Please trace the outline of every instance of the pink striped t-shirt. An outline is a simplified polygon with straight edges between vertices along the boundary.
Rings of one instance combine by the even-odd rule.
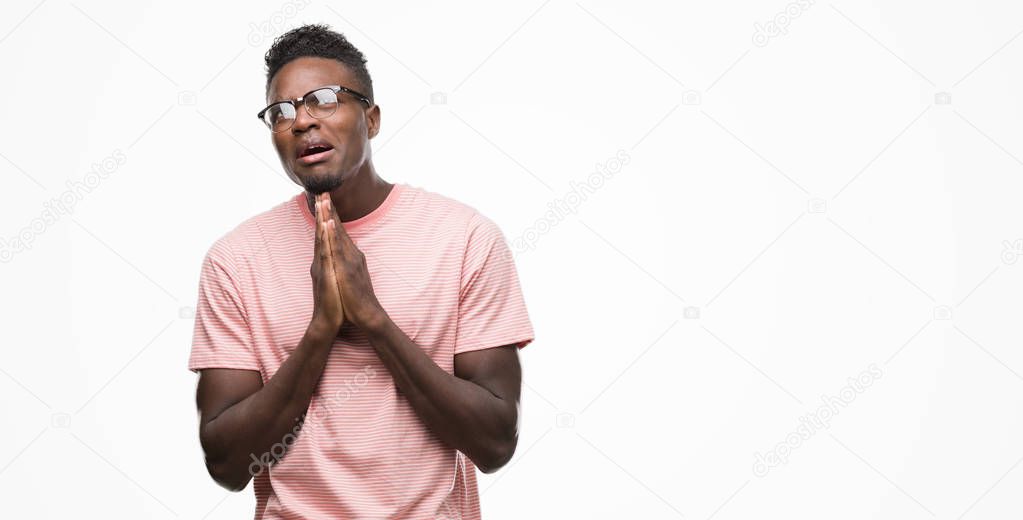
[[[253,454],[250,468],[257,505],[255,519],[340,518],[479,519],[480,515],[475,468],[467,457],[439,440],[418,417],[363,334],[349,322],[336,339],[300,432],[286,436],[269,454]],[[409,184],[395,183],[383,203],[364,217],[342,225],[365,255],[375,294],[393,321],[443,369],[452,374],[455,354],[511,344],[524,348],[534,337],[511,253],[503,234],[493,222],[468,205]],[[298,345],[312,316],[313,302],[310,267],[314,250],[314,221],[302,192],[286,201],[244,222],[212,244],[202,264],[189,369],[229,368],[259,371],[265,384]]]

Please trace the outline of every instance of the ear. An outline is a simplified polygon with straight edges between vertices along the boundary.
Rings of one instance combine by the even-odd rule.
[[[380,126],[380,117],[381,117],[379,105],[375,104],[366,111],[368,134],[369,139],[373,139],[379,132]]]

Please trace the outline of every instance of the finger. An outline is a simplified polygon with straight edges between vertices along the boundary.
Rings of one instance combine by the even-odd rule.
[[[329,221],[325,227],[325,249],[328,251],[326,260],[328,263],[326,267],[328,273],[327,279],[333,286],[333,290],[336,292],[342,318],[342,323],[346,322],[341,279],[340,275],[336,269],[340,262],[334,251],[334,247],[331,228],[333,222]]]
[[[333,229],[329,225],[330,221],[329,214],[327,210],[327,206],[329,199],[325,195],[318,200],[318,206],[321,225],[324,229],[326,238],[324,246],[327,250],[332,253],[334,252],[333,240],[330,239],[334,233]]]
[[[341,248],[339,247],[339,243],[337,230],[338,228],[337,221],[328,217],[325,224],[327,229],[328,243],[328,247],[335,257],[336,264],[337,262],[338,264],[343,253]]]
[[[340,217],[335,207],[330,199],[327,199],[327,210],[331,219],[335,221],[337,225],[335,226],[337,230],[335,234],[338,243],[343,251],[348,249],[351,244],[353,244],[349,236],[341,223]]]
[[[322,240],[325,235],[325,230],[323,216],[323,211],[321,202],[318,200],[315,204],[316,216],[316,232],[317,238],[318,248],[322,248],[323,244],[323,240]]]
[[[333,252],[333,254],[328,255],[330,264],[329,268],[333,276],[332,279],[335,282],[338,296],[343,308],[344,304],[343,298],[342,281],[342,273],[339,273],[337,270],[341,264],[339,253],[337,251],[332,228],[336,226],[335,221],[329,220],[326,225],[327,229],[326,238],[329,250]]]
[[[337,218],[340,222],[340,220],[337,214],[335,205],[333,204],[333,200],[328,198],[326,202],[327,202],[326,208],[330,214],[331,218]]]
[[[318,249],[317,253],[320,263],[321,273],[329,269],[332,271],[331,257],[330,252],[327,246],[329,238],[326,228],[321,225],[319,231]]]
[[[323,198],[321,196],[317,203],[317,209],[318,207],[317,217],[321,227],[325,227],[327,219],[327,214]]]
[[[326,222],[327,236],[327,247],[331,254],[331,260],[334,265],[338,265],[339,261],[338,252],[336,247],[336,243],[334,235],[334,222],[329,220]]]
[[[332,267],[336,269],[342,269],[342,253],[337,242],[337,235],[336,230],[337,226],[337,222],[333,220],[327,220],[325,226],[327,230],[327,247],[331,254]],[[339,292],[342,278],[342,273],[335,271],[336,278],[339,284]]]
[[[327,251],[325,268],[329,274],[327,276],[328,280],[334,284],[339,300],[343,303],[341,277],[337,270],[340,263],[339,259],[334,252],[334,246],[331,228],[334,224],[332,221],[328,221],[325,227],[325,245],[324,249]]]
[[[337,253],[335,245],[334,234],[334,222],[329,220],[328,219],[325,223],[326,248],[331,255],[332,264],[335,263],[336,258],[334,255]]]
[[[318,220],[317,226],[319,238],[319,256],[321,260],[321,269],[330,270],[329,274],[334,275],[331,260],[332,252],[330,236],[331,232],[327,226],[326,217],[326,210],[322,200],[317,203],[318,211]]]
[[[334,225],[328,228],[328,234],[333,240],[330,249],[340,255],[343,251],[337,249],[337,245],[341,243],[337,232],[337,228],[342,227],[337,225],[340,221],[336,213],[332,200],[329,197],[324,200],[325,223],[334,222]]]
[[[314,198],[313,205],[314,217],[316,222],[317,230],[317,235],[321,234],[320,233],[320,226],[322,221],[321,206],[321,198],[318,194]]]
[[[324,226],[323,237],[322,254],[323,262],[322,271],[326,280],[336,284],[335,279],[334,264],[329,245],[330,241],[329,234],[329,230]]]
[[[318,201],[314,201],[315,224],[314,241],[314,259],[313,257],[314,267],[318,267],[320,262],[322,245],[323,230],[321,222],[319,205]]]

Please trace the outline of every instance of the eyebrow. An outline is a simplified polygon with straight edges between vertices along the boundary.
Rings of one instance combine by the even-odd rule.
[[[269,102],[267,106],[281,102],[286,101],[290,101],[294,102],[298,97],[292,98],[282,98],[274,100]],[[316,87],[302,94],[302,96],[324,87],[331,86],[329,83],[328,85],[324,85],[319,87]]]
[[[278,103],[284,101],[294,101],[298,98],[297,97],[293,98],[280,97],[273,100],[268,103],[268,106],[272,104]]]

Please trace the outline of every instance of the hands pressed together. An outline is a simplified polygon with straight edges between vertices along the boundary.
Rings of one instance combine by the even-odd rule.
[[[345,321],[363,329],[376,325],[386,314],[375,296],[364,255],[357,247],[344,229],[328,192],[316,195],[314,207],[315,211],[316,229],[314,257],[310,271],[313,282],[314,308],[312,322],[322,330],[332,332],[336,337]]]
[[[317,345],[331,344],[347,321],[363,331],[401,393],[423,421],[440,440],[464,453],[484,472],[490,473],[505,465],[514,453],[518,435],[518,416],[521,376],[516,345],[512,344],[454,355],[453,371],[449,372],[439,366],[429,353],[396,328],[374,294],[364,254],[356,246],[344,229],[328,194],[316,195],[314,206],[316,224],[315,253],[311,268],[315,309],[309,329]],[[320,363],[314,373],[321,375],[325,365]],[[318,385],[319,375],[310,379]],[[310,402],[308,398],[301,405],[306,408]],[[318,353],[330,350],[317,348]]]

